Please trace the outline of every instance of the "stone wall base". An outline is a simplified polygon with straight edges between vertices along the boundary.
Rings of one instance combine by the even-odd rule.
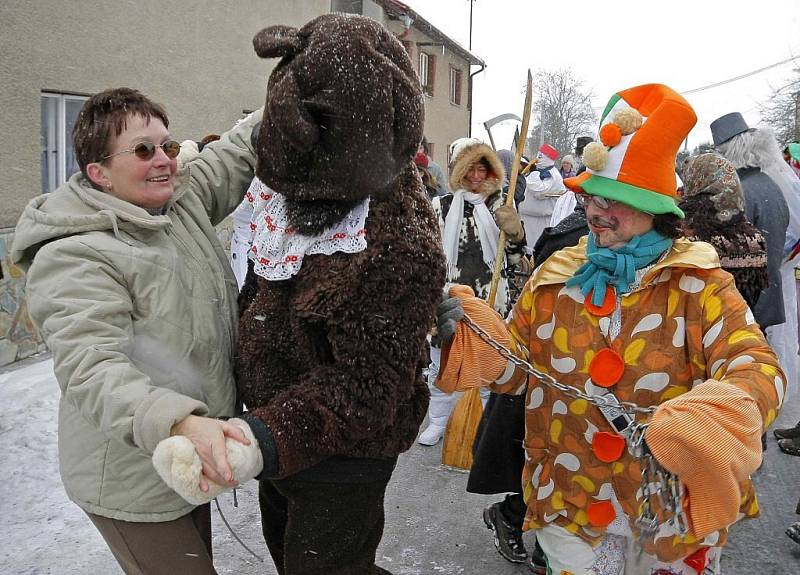
[[[0,263],[2,276],[0,276],[0,366],[4,366],[46,350],[46,346],[31,322],[27,312],[27,301],[25,295],[25,281],[24,272],[10,263],[9,250],[13,237],[13,230],[1,230],[0,235]]]

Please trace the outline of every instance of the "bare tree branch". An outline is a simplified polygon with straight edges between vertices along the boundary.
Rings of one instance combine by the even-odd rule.
[[[800,105],[800,68],[795,68],[794,77],[773,91],[768,101],[759,105],[759,111],[763,122],[772,128],[779,142],[783,144],[793,141],[800,141],[800,126],[798,126],[798,109]]]
[[[592,92],[583,90],[583,81],[575,77],[571,69],[562,68],[555,70],[537,70],[534,86],[534,110],[536,118],[528,143],[528,153],[533,155],[543,140],[553,146],[564,155],[570,153],[578,136],[593,133],[598,119],[591,107]]]

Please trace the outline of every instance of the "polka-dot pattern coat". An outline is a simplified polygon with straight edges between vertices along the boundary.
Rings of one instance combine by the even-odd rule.
[[[566,288],[564,283],[585,260],[585,238],[576,246],[558,252],[537,270],[514,307],[507,326],[520,350],[538,370],[548,373],[561,382],[591,394],[605,392],[592,380],[590,366],[601,351],[611,349],[622,359],[622,375],[611,389],[620,400],[654,407],[711,378],[739,387],[756,401],[765,428],[774,420],[784,395],[784,376],[744,301],[735,288],[731,275],[721,269],[711,245],[677,239],[669,253],[645,274],[639,288],[619,298],[622,326],[613,341],[609,336],[610,315],[590,312],[578,287]],[[609,502],[616,497],[634,533],[640,502],[637,498],[641,477],[639,463],[624,449],[614,450],[614,442],[597,441],[615,432],[598,409],[583,399],[573,399],[530,378],[526,402],[526,462],[522,480],[523,494],[528,506],[525,529],[534,529],[553,522],[591,543],[598,544],[615,515]],[[673,561],[691,554],[700,547],[725,544],[726,528],[698,540],[691,534],[682,538],[664,524],[644,549],[664,561]],[[750,480],[740,483],[741,502],[739,518],[757,516],[759,507]],[[518,371],[503,376],[493,386],[495,391],[512,392],[525,383],[525,375]]]

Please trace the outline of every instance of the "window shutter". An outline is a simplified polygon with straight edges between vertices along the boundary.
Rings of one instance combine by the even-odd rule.
[[[434,96],[435,75],[436,69],[436,55],[428,55],[428,83],[427,81],[428,90],[427,91],[430,96]]]

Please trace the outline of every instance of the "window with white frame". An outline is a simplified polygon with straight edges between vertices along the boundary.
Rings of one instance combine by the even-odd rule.
[[[72,139],[72,130],[78,115],[84,103],[89,97],[53,92],[41,92],[41,171],[42,193],[47,193],[53,191],[73,174],[79,170],[75,156]]]
[[[418,72],[421,85],[423,92],[429,96],[434,96],[435,68],[435,56],[421,51],[419,53],[419,65]]]
[[[462,77],[462,71],[459,69],[452,66],[450,68],[450,102],[455,105],[460,105],[461,101]]]
[[[420,83],[424,92],[427,85],[428,72],[429,62],[429,55],[421,51],[420,50],[419,57],[419,68],[418,72]]]

